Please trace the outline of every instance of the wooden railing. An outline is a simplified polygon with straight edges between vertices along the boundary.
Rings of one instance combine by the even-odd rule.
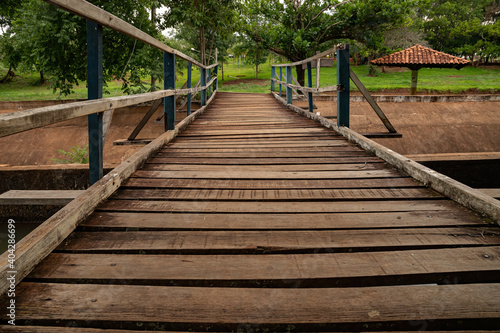
[[[89,152],[90,186],[103,177],[103,113],[117,108],[155,101],[156,108],[148,113],[139,125],[144,124],[159,106],[158,100],[163,99],[165,119],[165,130],[173,130],[175,126],[175,96],[180,95],[187,95],[187,116],[191,113],[191,95],[200,92],[201,108],[205,108],[215,95],[218,85],[218,64],[206,66],[179,51],[172,48],[112,14],[94,5],[83,0],[43,0],[62,9],[87,19],[87,57],[88,79],[88,101],[39,108],[0,115],[0,137],[6,136],[82,116],[89,116]],[[164,64],[164,90],[136,95],[107,98],[102,99],[102,84],[103,80],[102,63],[102,29],[103,25],[150,45],[163,52]],[[176,56],[187,61],[187,83],[185,89],[175,89],[175,60]],[[200,67],[201,81],[201,86],[192,88],[191,83],[192,64]],[[214,94],[210,98],[212,85]],[[138,126],[135,131],[142,129]]]
[[[292,63],[284,64],[272,65],[271,70],[271,90],[274,95],[277,83],[279,85],[278,92],[275,96],[284,104],[293,105],[293,91],[302,91],[303,95],[308,101],[308,108],[309,112],[313,112],[314,106],[313,97],[313,93],[319,94],[320,93],[337,91],[337,125],[342,126],[349,127],[350,123],[350,81],[351,79],[376,113],[392,136],[401,137],[374,99],[350,67],[349,58],[349,45],[345,44],[333,48],[301,61]],[[320,80],[323,57],[331,54],[336,52],[337,64],[337,84],[324,87],[320,87]],[[307,66],[307,87],[301,86],[294,78],[292,72],[292,66]],[[316,67],[316,83],[313,88],[312,75],[312,69]],[[282,87],[286,86],[286,99],[282,99]],[[283,68],[286,69],[285,81],[283,81]],[[279,79],[275,77],[277,76],[276,68],[279,68]],[[380,132],[375,134],[380,137]]]

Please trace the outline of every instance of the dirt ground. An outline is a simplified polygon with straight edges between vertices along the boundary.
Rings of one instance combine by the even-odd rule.
[[[500,152],[500,102],[437,102],[433,103],[378,103],[398,132],[402,133],[403,138],[383,138],[374,140],[402,154],[408,155],[421,154],[486,152]],[[68,151],[75,145],[85,146],[88,140],[86,116],[61,123],[2,138],[0,138],[0,165],[54,165],[53,158],[63,158],[56,150],[61,149]],[[127,138],[149,107],[126,108],[115,111],[109,135],[105,145],[104,154],[105,165],[109,167],[119,164],[141,148],[143,146],[113,146],[113,141]],[[382,132],[387,131],[368,103],[351,102],[351,128],[359,133],[374,132]],[[163,132],[163,124],[152,122],[161,112],[161,107],[140,133],[138,138],[154,138]],[[336,103],[319,101],[314,103],[319,107],[314,111],[324,116],[336,116]],[[306,102],[301,101],[293,104],[306,107]],[[183,118],[186,114],[178,113],[178,120]]]

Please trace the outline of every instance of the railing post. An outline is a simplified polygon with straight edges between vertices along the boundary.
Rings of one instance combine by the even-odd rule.
[[[286,100],[287,104],[293,104],[292,95],[292,88],[288,86],[286,88]],[[292,68],[291,66],[287,66],[286,69],[286,80],[287,84],[292,84]]]
[[[271,92],[274,92],[275,90],[275,82],[274,82],[276,71],[275,72],[275,67],[273,66],[271,66]]]
[[[190,89],[192,86],[192,63],[190,62],[188,62],[187,67],[187,89]],[[187,115],[188,117],[191,113],[191,100],[192,95],[193,94],[189,93],[187,95]]]
[[[282,72],[283,67],[279,67],[279,73],[280,71],[279,76],[280,74],[279,79],[281,82],[283,78],[283,70]],[[283,84],[279,83],[279,96],[282,97],[282,85]]]
[[[207,82],[210,82],[211,78],[211,70],[209,67],[208,72],[208,77]],[[208,91],[207,98],[210,98],[211,94],[211,85],[208,86]]]
[[[206,85],[206,69],[201,67],[200,68],[200,72],[201,78],[200,76],[201,83],[200,81],[201,87],[205,87]],[[201,94],[200,99],[201,99],[200,106],[203,107],[206,103],[207,96],[206,94],[206,90],[207,89],[203,88],[200,94]]]
[[[164,52],[164,89],[167,90],[171,89],[175,89],[175,55],[172,53]],[[175,95],[164,98],[165,127],[165,131],[175,129]]]
[[[102,26],[87,19],[87,58],[88,80],[88,98],[89,100],[102,98],[103,72],[103,47]],[[89,180],[91,186],[103,177],[103,112],[88,115],[89,156]]]
[[[308,61],[307,66],[308,87],[312,88],[312,65],[310,61],[309,63]],[[308,100],[309,112],[313,112],[313,96],[312,92],[308,92]]]
[[[219,65],[216,65],[214,69],[214,74],[216,78],[215,81],[215,89],[217,92],[218,88],[218,69]]]
[[[350,84],[349,52],[349,45],[344,43],[344,47],[337,50],[337,84],[343,88],[337,91],[337,122],[338,126],[342,126],[349,127],[349,106]]]

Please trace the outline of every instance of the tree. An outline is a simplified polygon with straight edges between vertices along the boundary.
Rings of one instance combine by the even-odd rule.
[[[245,20],[244,25],[246,34],[267,49],[272,52],[285,57],[293,62],[300,61],[332,46],[334,41],[342,39],[349,39],[358,41],[373,48],[384,40],[380,37],[385,31],[404,24],[412,11],[420,0],[346,0],[342,1],[336,0],[245,0]],[[300,84],[304,85],[304,71],[301,66],[296,66],[297,79]]]
[[[472,60],[477,53],[484,57],[489,58],[492,52],[498,54],[499,37],[498,36],[498,24],[497,19],[500,12],[500,1],[496,0],[438,0],[430,2],[429,6],[423,7],[421,14],[420,25],[426,34],[426,38],[434,49],[445,52],[467,56]]]
[[[238,8],[238,1],[230,0],[165,0],[165,4],[169,9],[165,12],[164,17],[165,22],[163,27],[176,27],[183,31],[191,31],[187,33],[192,35],[194,30],[197,34],[197,41],[189,40],[200,52],[200,62],[205,65],[209,63],[210,58],[214,55],[216,47],[216,39],[224,39],[236,30],[235,20],[236,11]]]
[[[11,29],[15,37],[14,47],[21,55],[24,66],[31,70],[36,70],[51,76],[51,86],[55,92],[59,90],[62,95],[70,94],[74,85],[87,79],[86,60],[86,24],[85,20],[75,15],[38,0],[26,0],[17,10]],[[145,44],[113,30],[103,28],[103,45],[104,53],[103,57],[104,77],[105,81],[119,79],[123,81],[123,88],[127,93],[132,93],[146,90],[140,79],[144,75],[157,70],[159,76],[162,71],[157,68],[151,69],[152,58],[159,66],[162,62],[160,52]],[[93,0],[92,3],[110,12],[155,37],[159,36],[157,29],[150,19],[148,10],[152,5],[151,0],[129,0],[115,1]]]
[[[267,61],[268,52],[263,47],[252,40],[247,38],[241,38],[240,42],[233,47],[234,53],[236,55],[240,55],[245,54],[245,59],[255,65],[256,75],[256,79],[258,79],[259,70],[259,66]]]

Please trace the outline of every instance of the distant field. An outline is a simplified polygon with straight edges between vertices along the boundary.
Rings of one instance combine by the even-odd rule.
[[[494,68],[477,68],[467,67],[460,70],[450,69],[420,69],[419,74],[418,91],[426,93],[461,93],[465,92],[488,93],[500,93],[500,67]],[[78,99],[87,97],[86,82],[81,82],[79,86],[74,88],[74,94],[64,97],[54,94],[49,87],[50,83],[40,86],[38,73],[15,73],[19,74],[12,83],[0,84],[0,101],[23,100]],[[247,65],[243,66],[236,66],[232,62],[224,64],[224,79],[220,68],[219,87],[221,91],[267,93],[270,89],[270,66],[268,62],[260,67],[259,80],[255,80],[255,67]],[[386,90],[393,90],[400,91],[409,90],[410,82],[410,71],[406,69],[397,70],[388,69],[387,73],[381,73],[378,68],[376,77],[368,77],[368,70],[366,66],[361,65],[357,67],[353,66],[354,71],[365,85],[370,92],[380,92]],[[331,68],[322,68],[321,75],[321,86],[336,85],[336,67]],[[123,94],[120,88],[121,84],[114,81],[108,83],[107,92],[104,97],[119,96]],[[177,86],[181,87],[185,81],[185,70],[181,70],[178,74]],[[193,70],[193,87],[199,79],[199,71]],[[3,76],[6,69],[0,67],[0,76]],[[315,70],[313,70],[313,82],[315,82]],[[144,82],[149,82],[149,78],[144,78]],[[357,90],[353,84],[352,89]]]

